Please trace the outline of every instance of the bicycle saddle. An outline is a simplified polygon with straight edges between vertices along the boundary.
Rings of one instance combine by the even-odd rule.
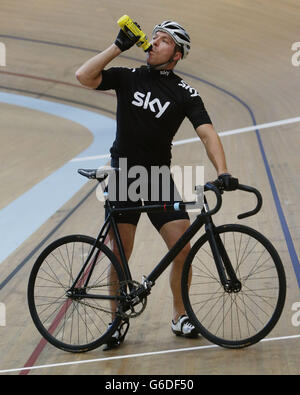
[[[78,169],[78,173],[90,179],[97,179],[98,181],[102,181],[106,179],[107,177],[108,176],[118,171],[119,171],[119,169],[108,166],[104,166],[97,169]]]

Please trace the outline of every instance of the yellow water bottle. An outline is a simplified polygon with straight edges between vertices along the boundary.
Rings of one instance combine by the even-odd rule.
[[[129,16],[125,15],[124,15],[117,22],[120,27],[128,37],[132,39],[137,39],[135,38],[139,37],[139,39],[136,44],[139,48],[140,47],[146,52],[150,51],[152,47],[152,45],[148,42],[146,34],[142,31],[139,27]]]

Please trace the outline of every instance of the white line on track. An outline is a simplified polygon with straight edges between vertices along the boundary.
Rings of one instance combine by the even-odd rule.
[[[92,160],[103,159],[110,158],[110,154],[102,154],[104,155],[100,155],[84,157],[75,158],[69,161],[72,162],[80,162],[88,160]]]
[[[249,132],[251,131],[269,128],[289,124],[300,122],[300,117],[296,117],[273,122],[257,125],[221,132],[218,133],[220,137]],[[70,162],[79,162],[83,161],[99,159],[110,158],[110,154],[106,154],[102,155],[86,157],[73,158]],[[186,139],[174,142],[173,144],[174,146],[197,142],[199,141],[199,136],[194,138]]]
[[[121,355],[112,357],[102,358],[87,360],[78,361],[44,365],[20,368],[14,369],[0,370],[0,374],[9,373],[42,369],[58,367],[91,363],[110,361],[117,360],[133,358],[161,355],[173,353],[183,352],[196,351],[210,349],[221,348],[216,345],[208,345],[206,346],[202,346],[176,349],[159,351],[153,352],[141,353],[137,354]],[[296,339],[300,338],[300,333],[299,335],[285,336],[273,338],[266,338],[260,341],[262,342],[268,342],[275,341]]]

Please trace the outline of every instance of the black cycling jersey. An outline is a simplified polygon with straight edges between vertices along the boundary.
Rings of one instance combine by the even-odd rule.
[[[112,158],[126,157],[130,163],[142,165],[170,165],[172,141],[185,117],[189,118],[195,129],[202,124],[211,124],[211,120],[197,91],[170,70],[151,70],[146,66],[134,69],[115,67],[102,71],[102,81],[97,90],[104,90],[115,89],[118,101],[117,110],[117,129],[116,138],[111,149]]]

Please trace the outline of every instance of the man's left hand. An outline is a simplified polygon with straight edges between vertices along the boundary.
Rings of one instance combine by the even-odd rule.
[[[231,191],[236,190],[239,184],[238,179],[231,176],[231,174],[225,173],[218,176],[218,180],[221,181],[223,187],[225,191]]]

